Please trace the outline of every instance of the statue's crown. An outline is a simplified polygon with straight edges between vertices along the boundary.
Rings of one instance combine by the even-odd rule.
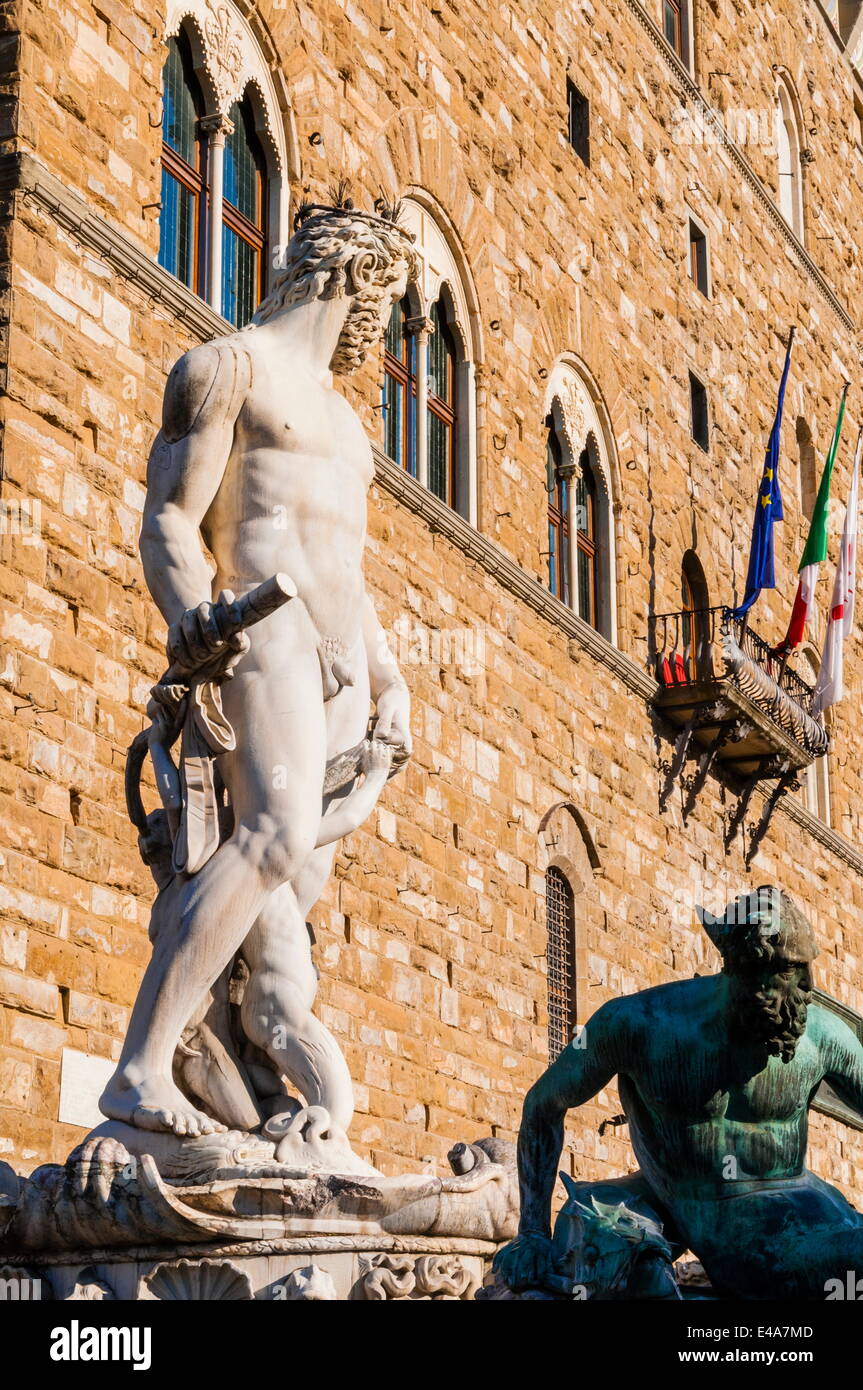
[[[415,236],[399,223],[403,205],[397,200],[392,203],[382,196],[374,203],[374,213],[356,207],[347,184],[343,181],[332,193],[333,202],[326,204],[305,202],[300,205],[294,219],[295,231],[310,222],[339,220],[362,220],[373,226],[377,225],[390,231],[395,230],[408,241],[413,243]]]

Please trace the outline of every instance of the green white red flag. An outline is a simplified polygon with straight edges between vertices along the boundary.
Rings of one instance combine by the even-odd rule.
[[[813,708],[815,713],[825,710],[842,699],[844,692],[844,643],[853,629],[856,580],[856,559],[858,524],[858,489],[861,458],[863,454],[863,427],[858,436],[850,494],[844,522],[841,547],[835,579],[830,612],[819,674],[815,689]]]
[[[807,540],[799,568],[799,582],[786,637],[776,650],[781,654],[785,654],[800,646],[814,599],[820,565],[827,557],[829,501],[832,476],[843,423],[848,386],[847,382],[843,389],[836,425],[820,482]]]

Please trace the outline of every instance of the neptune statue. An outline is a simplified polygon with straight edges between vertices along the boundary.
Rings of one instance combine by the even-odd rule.
[[[519,1236],[497,1254],[497,1278],[513,1291],[573,1289],[572,1270],[586,1270],[585,1258],[572,1258],[572,1210],[605,1214],[606,1234],[634,1229],[650,1232],[654,1257],[665,1240],[668,1262],[689,1248],[702,1264],[717,1295],[748,1299],[825,1299],[838,1279],[844,1287],[849,1272],[863,1273],[863,1217],[836,1189],[806,1169],[809,1106],[824,1080],[845,1103],[863,1116],[863,1047],[853,1031],[832,1012],[812,1001],[811,965],[818,951],[811,926],[786,893],[764,886],[731,902],[721,919],[702,914],[703,923],[723,958],[719,974],[672,982],[606,1003],[531,1089],[525,1100],[518,1147],[521,1211]],[[619,1180],[567,1182],[569,1198],[552,1241],[550,1210],[567,1111],[590,1100],[616,1077],[639,1170]],[[648,1285],[627,1286],[615,1277],[598,1278],[588,1297],[676,1296],[672,1280],[657,1273],[654,1260]]]

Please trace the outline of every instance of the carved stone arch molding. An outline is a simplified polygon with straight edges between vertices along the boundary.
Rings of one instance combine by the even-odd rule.
[[[370,146],[367,173],[371,194],[404,201],[404,222],[422,239],[428,239],[430,256],[424,293],[427,308],[444,286],[449,289],[463,348],[480,371],[485,360],[484,329],[481,304],[494,293],[489,262],[490,214],[475,194],[476,178],[469,178],[462,150],[434,115],[419,107],[402,110],[387,120]]]
[[[483,339],[478,300],[470,267],[450,218],[434,197],[414,183],[401,191],[401,221],[414,235],[420,261],[420,273],[417,287],[422,315],[427,317],[433,304],[442,296],[449,312],[451,326],[456,333],[461,353],[476,365],[483,361]]]
[[[710,545],[711,531],[708,519],[684,508],[675,515],[667,545],[662,546],[659,551],[663,571],[657,577],[657,612],[677,611],[680,607],[681,576],[684,558],[687,552],[693,552],[701,567],[711,606],[733,603],[734,597],[729,581],[719,576],[714,552]],[[744,575],[740,577],[738,601],[742,600]]]
[[[176,36],[183,27],[190,38],[196,70],[204,95],[208,115],[226,116],[233,104],[248,96],[254,114],[256,129],[266,156],[270,190],[270,221],[272,243],[286,243],[290,237],[290,179],[300,178],[299,150],[290,99],[277,51],[256,9],[249,9],[249,19],[232,0],[169,0],[166,19],[165,38]]]
[[[551,866],[559,869],[567,879],[573,894],[576,971],[576,1007],[578,1025],[584,1024],[594,1007],[589,990],[589,955],[599,947],[600,934],[604,932],[604,914],[600,904],[596,877],[601,868],[599,854],[584,818],[572,803],[561,802],[550,809],[541,820],[539,831],[539,868],[541,876],[538,886],[542,899],[538,905],[541,921],[545,926],[545,873]]]

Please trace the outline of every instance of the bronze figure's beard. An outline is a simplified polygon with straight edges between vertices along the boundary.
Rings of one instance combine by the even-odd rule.
[[[742,994],[737,1000],[737,1014],[741,1029],[746,1037],[763,1043],[771,1054],[780,1056],[783,1062],[791,1062],[798,1043],[805,1031],[807,1018],[807,1007],[811,1000],[811,990],[798,985],[767,983],[753,993]]]
[[[368,354],[378,344],[383,332],[380,316],[382,306],[389,292],[387,286],[373,284],[353,297],[350,309],[330,364],[333,374],[349,374],[360,366]]]

